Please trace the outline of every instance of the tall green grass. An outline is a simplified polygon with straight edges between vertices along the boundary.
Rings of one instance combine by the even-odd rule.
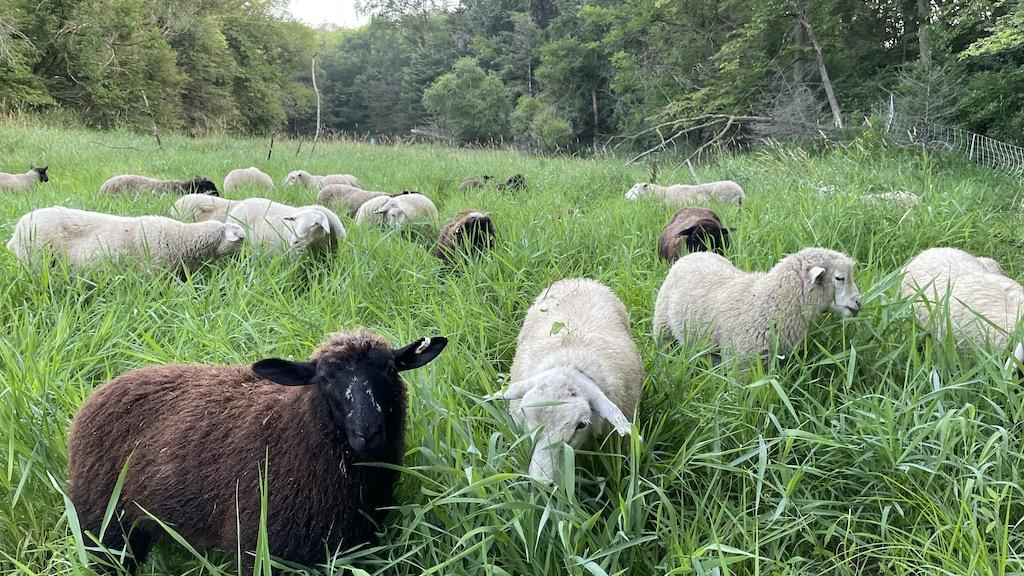
[[[429,254],[429,244],[398,232],[359,228],[350,221],[342,252],[330,259],[272,258],[247,250],[182,280],[113,269],[92,286],[57,270],[29,270],[3,250],[0,260],[0,571],[47,575],[87,573],[81,559],[90,543],[69,515],[63,495],[68,422],[95,386],[133,367],[157,362],[246,363],[268,356],[305,357],[325,333],[362,324],[401,344],[423,335],[447,334],[451,345],[432,365],[408,374],[411,402],[406,456],[395,508],[377,547],[334,553],[323,573],[356,567],[354,574],[789,574],[1010,574],[1023,572],[1022,387],[1002,373],[1000,355],[954,350],[917,327],[909,306],[898,298],[897,267],[924,248],[947,244],[997,258],[1012,277],[1024,274],[1020,182],[946,158],[859,146],[817,153],[782,148],[723,159],[696,169],[703,180],[735,178],[749,193],[744,207],[719,207],[724,220],[735,229],[728,255],[741,268],[766,269],[785,254],[813,244],[843,251],[858,261],[855,277],[863,295],[863,312],[853,320],[825,316],[789,360],[745,374],[711,364],[701,348],[656,347],[649,334],[653,300],[669,266],[656,259],[655,241],[671,210],[645,202],[626,203],[622,192],[648,174],[614,159],[539,158],[507,152],[329,143],[295,154],[296,142],[278,142],[268,163],[265,141],[168,137],[159,151],[149,138],[127,134],[45,129],[20,124],[0,128],[0,170],[21,172],[32,162],[49,164],[51,181],[28,194],[0,196],[0,237],[6,242],[18,215],[54,204],[125,214],[167,213],[174,197],[101,197],[96,191],[107,177],[125,172],[179,178],[201,173],[219,181],[232,168],[259,165],[279,182],[290,169],[355,173],[367,189],[416,189],[434,198],[444,216],[475,207],[491,211],[500,236],[496,250],[450,272]],[[531,301],[551,281],[570,276],[591,276],[609,285],[626,303],[648,375],[632,438],[608,438],[574,454],[577,466],[548,489],[524,476],[530,447],[501,406],[480,401],[505,383],[520,322]],[[231,574],[238,550],[190,552],[170,537],[141,573]],[[525,173],[531,188],[520,194],[456,191],[465,175]],[[924,199],[914,210],[861,202],[864,192],[910,190]],[[312,203],[311,192],[277,188],[268,196],[292,204]],[[688,169],[661,161],[661,182],[690,181]]]

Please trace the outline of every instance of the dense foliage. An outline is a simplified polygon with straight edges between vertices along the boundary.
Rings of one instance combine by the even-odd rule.
[[[858,124],[887,98],[887,91],[908,88],[904,110],[934,109],[920,94],[955,95],[941,104],[943,120],[1007,140],[1024,142],[1024,5],[1014,0],[902,0],[882,2],[862,0],[672,1],[465,0],[443,9],[430,2],[365,1],[360,7],[374,18],[358,30],[314,30],[288,18],[283,0],[103,0],[0,0],[0,105],[7,109],[68,108],[93,125],[160,126],[194,132],[225,130],[243,133],[308,132],[315,116],[309,61],[317,51],[326,127],[350,132],[404,134],[416,127],[443,128],[460,141],[506,138],[549,151],[637,131],[660,121],[711,113],[764,115],[783,94],[811,94],[805,101],[825,118],[830,117],[813,42],[818,41],[839,110],[848,123]],[[476,62],[487,87],[460,92],[459,75],[468,83],[467,57]],[[908,75],[937,84],[904,81]]]

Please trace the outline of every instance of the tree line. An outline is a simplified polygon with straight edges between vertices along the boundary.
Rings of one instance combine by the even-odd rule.
[[[1024,4],[1016,0],[769,0],[754,2],[747,0],[463,0],[454,6],[429,0],[363,0],[358,6],[373,19],[358,29],[313,29],[288,17],[282,0],[0,0],[0,106],[5,110],[68,110],[90,125],[165,129],[197,134],[211,132],[312,134],[317,104],[311,80],[314,54],[324,129],[372,135],[426,133],[465,142],[501,140],[548,151],[608,143],[610,138],[642,133],[641,143],[666,137],[650,127],[713,115],[772,117],[776,135],[814,131],[860,121],[891,99],[904,113],[924,121],[958,125],[1001,139],[1024,143]]]

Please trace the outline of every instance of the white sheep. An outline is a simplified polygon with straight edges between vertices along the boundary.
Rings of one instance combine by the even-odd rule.
[[[729,180],[696,185],[690,185],[678,184],[665,187],[648,183],[637,183],[625,193],[625,199],[634,200],[640,197],[645,197],[660,202],[672,205],[685,205],[713,200],[724,203],[734,203],[740,206],[745,199],[744,191],[736,182]]]
[[[358,187],[358,180],[355,176],[348,174],[337,174],[321,176],[311,174],[304,170],[296,170],[288,174],[284,181],[284,186],[291,186],[298,183],[307,188],[313,188],[317,190],[329,185],[336,184],[346,184],[354,187]]]
[[[183,195],[193,193],[204,193],[212,195],[220,195],[213,182],[202,176],[197,176],[190,180],[182,181],[165,181],[139,175],[126,174],[113,177],[109,179],[101,185],[100,192],[104,194],[116,194],[151,192],[172,192]]]
[[[554,448],[564,442],[578,449],[592,435],[601,434],[607,422],[622,436],[629,434],[633,415],[642,390],[644,370],[630,331],[628,314],[623,304],[609,288],[593,280],[580,278],[557,281],[540,294],[528,311],[519,335],[508,390],[486,397],[510,399],[509,409],[515,420],[528,431],[544,426],[536,439],[529,469],[531,475],[550,481],[555,472]]]
[[[383,226],[390,226],[397,227],[411,221],[436,219],[438,214],[437,208],[430,199],[419,193],[404,193],[396,196],[379,196],[366,201],[359,208],[356,214],[356,222],[360,225],[371,223]]]
[[[892,191],[890,192],[884,192],[865,195],[864,200],[870,203],[891,203],[902,207],[909,208],[916,206],[921,202],[917,195],[907,191]]]
[[[904,298],[912,299],[916,316],[921,327],[930,327],[939,339],[944,339],[947,327],[951,327],[956,343],[961,346],[968,342],[1000,349],[1008,348],[1024,308],[1024,288],[1017,282],[1005,276],[1001,266],[992,258],[978,257],[956,248],[933,248],[923,251],[905,266],[900,292]],[[1012,353],[1018,362],[1024,362],[1024,344],[1017,342]]]
[[[343,209],[350,216],[354,216],[362,204],[371,199],[381,196],[388,196],[382,192],[368,191],[345,184],[332,184],[322,188],[317,194],[315,203],[324,206],[334,209]]]
[[[739,270],[726,258],[710,252],[691,253],[678,260],[672,267],[659,292],[655,306],[653,328],[656,337],[669,332],[681,342],[690,337],[710,336],[711,343],[719,348],[724,356],[742,357],[765,356],[771,351],[773,343],[777,338],[779,354],[788,355],[803,338],[812,321],[827,309],[844,317],[857,315],[860,308],[860,294],[853,280],[854,262],[845,254],[822,248],[807,248],[781,259],[770,271],[749,273]]]
[[[212,220],[221,221],[226,221],[229,209],[236,201],[206,194],[188,194],[178,199],[174,204],[171,213],[177,219],[188,222],[196,222]]]
[[[107,258],[118,261],[147,259],[152,266],[178,272],[184,269],[194,269],[203,263],[238,252],[245,237],[245,231],[237,224],[218,222],[186,223],[159,216],[126,217],[56,206],[34,210],[24,215],[16,223],[14,233],[7,246],[21,261],[29,261],[41,251],[66,258],[71,268],[80,269]]]
[[[22,174],[12,174],[0,172],[0,189],[15,192],[22,192],[30,190],[39,182],[48,182],[47,167],[37,167],[30,165],[29,171]]]
[[[314,205],[310,206],[294,207],[262,198],[251,198],[233,203],[228,212],[228,220],[240,223],[248,229],[251,242],[269,247],[272,251],[283,250],[336,250],[342,240],[346,236],[346,232],[338,216],[326,207]]]
[[[225,191],[230,191],[239,186],[249,186],[261,188],[265,190],[269,190],[273,188],[273,179],[267,174],[255,167],[250,167],[243,169],[235,169],[228,173],[224,180],[223,187]]]

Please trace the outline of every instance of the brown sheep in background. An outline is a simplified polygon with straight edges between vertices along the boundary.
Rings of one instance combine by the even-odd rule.
[[[393,488],[400,474],[396,470],[359,464],[365,462],[402,463],[408,393],[399,372],[426,365],[446,347],[445,337],[422,338],[398,350],[370,331],[355,330],[332,335],[314,351],[308,363],[271,358],[248,365],[182,365],[148,366],[125,373],[98,388],[76,413],[69,434],[68,490],[83,530],[98,535],[112,491],[126,460],[129,464],[113,519],[103,537],[103,544],[113,550],[124,546],[126,533],[130,552],[127,568],[132,571],[143,562],[154,540],[166,534],[144,511],[168,523],[193,546],[218,547],[229,552],[241,547],[241,573],[252,573],[261,509],[261,474],[268,484],[267,535],[270,554],[306,565],[325,561],[325,552],[373,541],[375,529],[393,503]]]
[[[382,192],[368,191],[352,186],[344,184],[332,184],[326,186],[319,191],[316,197],[316,204],[324,206],[336,211],[347,213],[350,217],[354,217],[360,206],[368,200],[381,196],[387,196]]]
[[[468,177],[462,181],[459,187],[459,192],[465,192],[471,189],[485,189],[492,177],[488,175],[484,175],[482,180],[472,177]]]
[[[659,238],[658,243],[659,256],[663,259],[672,262],[680,257],[684,244],[687,252],[710,251],[722,255],[728,242],[729,229],[724,227],[718,215],[711,210],[701,207],[689,207],[678,210],[673,216]]]
[[[527,183],[524,175],[520,174],[515,174],[496,186],[498,191],[522,191],[527,189]]]
[[[441,231],[433,251],[434,255],[447,263],[451,263],[461,256],[471,251],[482,252],[490,249],[494,241],[495,233],[492,221],[488,213],[474,210],[467,210],[456,215]]]

